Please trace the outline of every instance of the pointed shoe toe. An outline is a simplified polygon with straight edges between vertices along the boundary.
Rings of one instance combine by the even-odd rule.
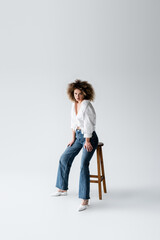
[[[88,205],[84,205],[80,204],[77,210],[78,211],[82,211],[87,209],[88,207]]]
[[[55,191],[57,192],[52,193],[51,196],[52,197],[62,196],[66,196],[67,195],[67,191],[63,192]]]

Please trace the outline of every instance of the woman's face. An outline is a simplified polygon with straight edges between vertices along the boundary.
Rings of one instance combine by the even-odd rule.
[[[74,97],[77,102],[81,102],[84,98],[84,94],[80,91],[82,90],[76,89],[74,91]]]

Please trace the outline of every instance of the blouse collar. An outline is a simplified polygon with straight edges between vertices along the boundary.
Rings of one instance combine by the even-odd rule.
[[[83,113],[88,105],[90,101],[86,99],[84,99],[81,103],[80,108],[77,115],[75,116],[79,115],[80,111],[81,112]],[[74,111],[76,115],[75,108],[75,102],[73,103],[74,107]]]

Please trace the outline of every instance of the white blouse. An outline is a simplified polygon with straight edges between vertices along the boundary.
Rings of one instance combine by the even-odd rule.
[[[71,114],[71,127],[75,132],[77,127],[80,127],[81,129],[82,134],[84,134],[84,138],[91,138],[92,136],[93,131],[95,130],[96,120],[96,113],[90,101],[85,99],[81,102],[80,108],[77,115],[76,116],[75,106],[75,102],[72,103]]]

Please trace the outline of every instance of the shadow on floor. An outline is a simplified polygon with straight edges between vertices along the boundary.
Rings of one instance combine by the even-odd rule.
[[[108,193],[102,193],[102,200],[99,200],[97,192],[92,192],[93,198],[91,195],[92,206],[104,209],[104,208],[111,209],[127,209],[143,209],[154,210],[160,211],[160,189],[116,189],[118,190],[115,189],[108,191]]]

